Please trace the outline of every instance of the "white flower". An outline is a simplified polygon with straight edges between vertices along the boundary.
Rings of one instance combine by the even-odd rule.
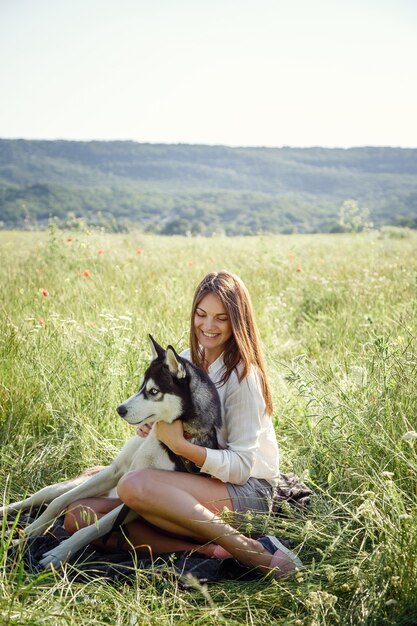
[[[121,315],[123,316],[119,316],[119,320],[121,320],[131,322],[131,317],[129,316]]]
[[[403,441],[412,441],[417,439],[417,432],[415,431],[409,431],[403,435],[402,438]]]

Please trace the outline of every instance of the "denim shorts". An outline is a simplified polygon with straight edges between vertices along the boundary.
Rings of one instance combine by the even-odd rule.
[[[225,483],[233,504],[233,508],[236,513],[244,513],[250,510],[257,512],[270,513],[272,509],[274,488],[265,479],[250,478],[244,485],[238,485],[230,483]]]

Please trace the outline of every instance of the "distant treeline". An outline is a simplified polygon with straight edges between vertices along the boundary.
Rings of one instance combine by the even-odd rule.
[[[98,142],[0,140],[0,224],[7,228],[40,228],[52,218],[61,226],[74,228],[81,224],[94,225],[113,231],[127,230],[134,227],[163,234],[210,234],[222,232],[232,235],[266,232],[337,232],[349,228],[341,218],[341,207],[346,200],[354,199],[361,210],[369,209],[369,220],[377,226],[388,224],[417,227],[417,150],[394,148],[354,148],[350,149],[298,148],[235,148],[212,146],[142,144],[131,142]]]

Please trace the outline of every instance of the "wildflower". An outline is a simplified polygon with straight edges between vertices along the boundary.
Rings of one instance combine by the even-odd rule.
[[[336,603],[338,598],[334,595],[322,590],[314,591],[309,593],[305,601],[305,605],[307,609],[315,609],[316,606],[320,606],[332,608]]]
[[[303,269],[301,267],[297,267],[296,270],[296,272],[301,273],[303,272]]]
[[[334,580],[336,576],[336,572],[335,568],[331,565],[327,565],[324,567],[324,571],[327,578],[328,582],[332,583]]]
[[[104,250],[103,249],[99,249],[95,252],[99,255],[103,255],[104,254]]]
[[[139,255],[141,255],[143,253],[143,249],[141,248],[137,248],[136,250],[136,254]]]
[[[283,500],[280,504],[280,507],[282,512],[287,515],[291,515],[292,513],[292,511],[291,506],[287,500]]]
[[[67,240],[68,243],[72,243],[73,239],[72,237],[68,237]]]
[[[393,476],[394,478],[394,472],[384,471],[381,473],[381,477],[387,480],[392,480]]]
[[[289,255],[288,253],[288,258],[289,260],[293,260],[295,257],[295,255],[291,253]]]
[[[357,507],[356,512],[356,517],[364,519],[373,520],[377,517],[375,506],[375,502],[371,500],[366,500]]]
[[[42,288],[40,292],[42,296],[47,297],[50,295],[48,291],[49,290],[43,289]]]
[[[90,271],[89,270],[85,270],[82,272],[82,276],[85,277],[90,277],[91,275]]]
[[[38,323],[40,327],[41,326],[44,327],[45,325],[45,320],[43,318],[39,318],[41,319],[38,319]]]
[[[312,520],[307,520],[302,531],[303,537],[307,538],[313,536],[314,534],[314,527],[312,522],[310,521]]]
[[[233,514],[227,506],[224,506],[222,512],[221,510],[220,516],[223,522],[228,523],[230,523],[231,522],[233,518]]]
[[[402,438],[403,441],[409,441],[411,442],[417,439],[417,432],[413,431],[409,431],[403,435]]]
[[[192,261],[188,261],[187,264],[189,267],[193,266],[193,262]]]

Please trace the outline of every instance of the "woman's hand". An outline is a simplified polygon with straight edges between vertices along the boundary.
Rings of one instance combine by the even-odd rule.
[[[155,433],[158,439],[166,445],[171,450],[176,454],[185,458],[191,461],[200,468],[204,465],[206,459],[207,453],[204,447],[194,444],[189,441],[192,437],[183,430],[183,424],[181,420],[177,419],[171,424],[161,421],[155,423]]]
[[[153,425],[152,423],[144,423],[140,425],[139,425],[136,430],[137,435],[143,438],[147,437],[152,429]]]
[[[182,421],[177,419],[173,423],[169,424],[165,422],[160,421],[155,424],[156,437],[175,453],[178,453],[181,448],[181,444],[183,444],[185,440]]]

